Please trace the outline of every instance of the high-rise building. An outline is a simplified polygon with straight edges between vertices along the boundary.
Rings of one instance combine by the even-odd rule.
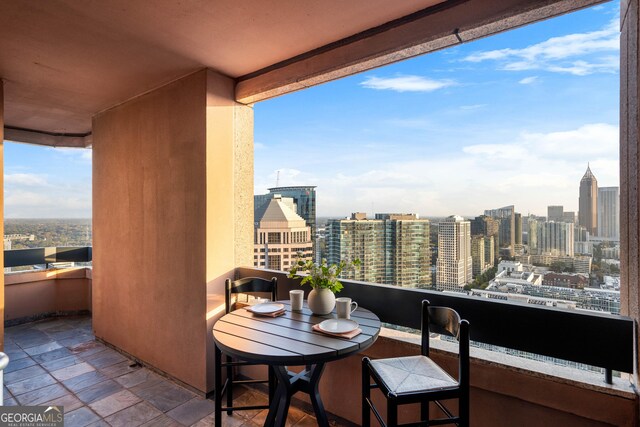
[[[527,222],[528,224],[528,244],[530,253],[537,253],[538,241],[538,227],[539,221],[535,217],[530,215]]]
[[[564,207],[560,205],[552,205],[547,207],[547,213],[548,211],[547,219],[550,221],[559,222],[563,221],[564,209]]]
[[[270,200],[276,195],[280,195],[284,198],[292,198],[296,213],[304,219],[307,225],[311,226],[311,233],[314,249],[316,252],[316,193],[315,186],[290,186],[288,187],[278,187],[270,188],[268,194],[254,196],[254,220],[257,222],[262,216],[268,205]]]
[[[495,243],[494,236],[489,236],[484,238],[484,254],[485,262],[487,269],[493,267],[495,263]]]
[[[574,256],[574,224],[562,222],[547,221],[538,223],[537,238],[537,254],[547,254],[555,256]]]
[[[522,225],[522,215],[519,213],[515,213],[514,219],[515,229],[515,237],[514,237],[516,246],[517,245],[522,245],[522,236],[523,232]]]
[[[500,224],[499,220],[497,220],[489,216],[483,215],[477,217],[470,221],[471,231],[471,235],[481,235],[487,237],[492,237],[494,252],[491,263],[493,264],[495,259],[499,257],[499,249],[498,244]]]
[[[454,215],[447,218],[439,224],[438,237],[438,254],[436,274],[436,286],[438,290],[448,290],[459,291],[472,280],[472,267],[471,244],[470,222],[457,215]]]
[[[620,234],[619,187],[600,187],[598,190],[598,207],[597,211],[598,229],[598,236],[604,238],[611,240],[620,240]]]
[[[328,220],[326,234],[328,259],[328,263],[337,263],[341,260],[360,259],[361,267],[344,272],[342,278],[408,287],[429,288],[431,284],[431,269],[429,239],[429,221],[420,219],[414,214],[377,214],[375,219],[367,219],[366,214],[354,212],[350,219]]]
[[[287,270],[299,259],[307,260],[312,258],[313,250],[311,236],[311,228],[306,224],[305,220],[292,209],[293,200],[277,195],[270,199],[266,208],[259,219],[254,230],[254,266],[261,268],[277,270]]]
[[[474,278],[485,271],[486,271],[485,248],[485,238],[480,235],[476,235],[471,237],[471,246],[472,268],[472,275]]]
[[[597,227],[598,223],[597,212],[597,207],[598,191],[597,180],[588,167],[580,182],[579,197],[579,225],[585,227],[592,237],[597,235]]]
[[[575,224],[576,220],[576,216],[575,212],[571,211],[565,211],[563,214],[562,221],[571,223]]]
[[[496,209],[485,210],[484,215],[489,216],[500,221],[498,240],[498,248],[506,248],[510,254],[514,254],[516,239],[515,210],[513,205],[511,205]]]

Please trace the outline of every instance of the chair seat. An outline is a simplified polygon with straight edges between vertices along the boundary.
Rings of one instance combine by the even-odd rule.
[[[391,393],[398,395],[413,393],[421,391],[440,390],[458,386],[458,382],[429,358],[424,355],[373,360],[370,362],[371,368],[378,376],[386,389]]]

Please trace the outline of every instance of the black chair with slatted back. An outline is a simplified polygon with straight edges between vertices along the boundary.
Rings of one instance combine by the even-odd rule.
[[[221,388],[219,395],[216,395],[216,404],[221,406],[222,396],[227,394],[227,407],[221,407],[220,412],[225,410],[229,416],[236,410],[245,410],[268,409],[269,405],[242,406],[236,407],[233,406],[233,388],[235,384],[246,384],[267,383],[269,388],[269,403],[271,403],[275,389],[275,375],[269,366],[269,379],[245,380],[236,380],[234,376],[233,368],[237,366],[259,365],[255,363],[234,360],[226,354],[224,363],[220,357],[216,357],[215,363],[221,366],[216,368],[218,373],[224,366],[226,369],[227,377]],[[232,281],[226,278],[225,285],[225,305],[226,313],[232,312],[232,295],[237,294],[270,294],[271,301],[275,301],[277,297],[277,278],[274,277],[270,280],[255,277],[251,277]]]
[[[362,362],[362,426],[369,426],[372,411],[382,426],[397,427],[398,405],[420,403],[421,411],[421,421],[410,425],[429,425],[455,424],[461,427],[469,427],[469,322],[462,320],[456,311],[447,307],[430,306],[425,299],[422,303],[422,317],[421,321],[422,335],[421,355],[373,360],[365,357]],[[457,380],[452,377],[429,357],[429,338],[430,332],[451,336],[458,340],[459,348],[459,367]],[[371,398],[371,388],[379,388],[387,400],[387,421],[386,424]],[[429,402],[434,402],[446,417],[429,420]],[[450,399],[458,399],[458,415],[454,416],[441,401]]]

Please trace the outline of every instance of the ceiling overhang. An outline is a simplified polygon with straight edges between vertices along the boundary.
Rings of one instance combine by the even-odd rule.
[[[169,0],[159,0],[151,7],[145,2],[85,0],[57,0],[48,2],[4,2],[0,4],[0,77],[4,82],[5,109],[5,139],[54,146],[86,147],[91,145],[91,119],[95,114],[202,68],[210,68],[237,80],[236,95],[237,102],[249,104],[353,74],[603,2],[599,0],[409,0],[398,2],[383,0],[329,0],[318,2],[248,0],[244,2],[225,0],[213,3],[203,0],[180,3]]]

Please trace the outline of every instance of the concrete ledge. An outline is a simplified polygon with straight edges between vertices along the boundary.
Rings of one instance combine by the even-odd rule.
[[[91,296],[92,268],[81,267],[82,268],[55,269],[14,273],[5,274],[5,308],[4,319],[5,323],[10,324],[69,313],[73,314],[86,313],[92,311]]]
[[[602,375],[530,360],[479,349],[471,349],[471,414],[474,426],[541,426],[592,426],[601,425],[636,426],[638,398],[630,383],[624,379],[616,378],[612,386],[606,385]],[[383,330],[380,337],[374,345],[359,355],[327,364],[321,385],[321,393],[328,411],[356,423],[360,422],[360,381],[362,357],[381,358],[419,354],[420,349],[418,336],[393,330]],[[457,363],[456,344],[431,339],[432,348],[431,357],[455,377],[457,373]],[[419,407],[409,405],[400,411],[400,422],[408,422],[417,419]],[[373,396],[378,408],[385,412],[384,398],[376,392]],[[451,409],[456,412],[456,404],[451,404]]]

